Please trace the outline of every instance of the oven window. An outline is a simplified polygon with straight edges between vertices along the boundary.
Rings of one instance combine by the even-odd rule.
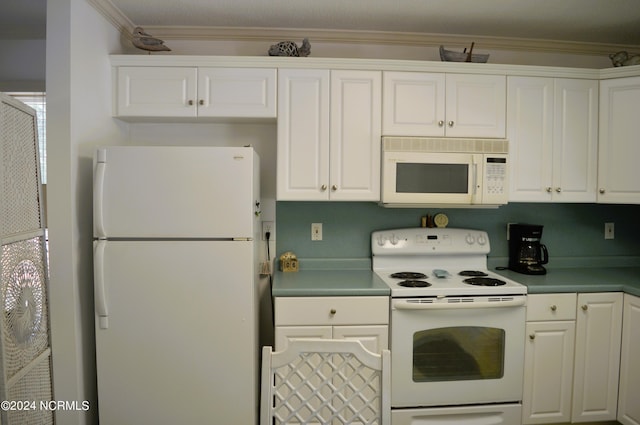
[[[413,337],[413,382],[457,381],[491,379],[501,379],[504,373],[505,333],[503,329],[486,327],[461,326],[432,329],[416,332]]]
[[[468,194],[468,178],[469,168],[468,164],[449,164],[409,163],[398,162],[396,165],[396,193],[421,193],[464,194]]]

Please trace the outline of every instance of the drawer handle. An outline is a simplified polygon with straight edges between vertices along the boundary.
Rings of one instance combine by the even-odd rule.
[[[583,311],[587,311],[588,309],[588,305],[584,304],[586,305],[582,305],[581,307]]]
[[[335,309],[331,309],[330,311],[330,315],[334,316],[337,312],[337,310]]]
[[[551,311],[555,311],[554,312],[557,310],[557,306],[555,305],[551,305],[550,307]]]

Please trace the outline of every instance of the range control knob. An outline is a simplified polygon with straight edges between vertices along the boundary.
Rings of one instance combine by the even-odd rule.
[[[467,234],[466,238],[465,239],[467,243],[467,244],[471,245],[475,243],[476,241],[475,237],[471,234]]]
[[[391,244],[395,246],[396,245],[397,245],[400,239],[394,234],[393,233],[390,239]]]
[[[377,242],[378,246],[384,246],[387,239],[383,235],[379,235],[377,239]]]
[[[485,236],[481,234],[481,235],[478,236],[477,240],[479,245],[483,246],[484,245],[487,243],[487,240]]]

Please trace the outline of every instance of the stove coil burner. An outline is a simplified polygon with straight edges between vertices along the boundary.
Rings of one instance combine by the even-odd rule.
[[[394,278],[405,279],[415,280],[416,279],[422,279],[427,277],[424,273],[414,272],[398,272],[390,275],[390,277]]]
[[[501,286],[506,284],[506,282],[498,279],[485,277],[474,277],[472,278],[464,279],[463,282],[473,285],[480,286]]]
[[[418,288],[422,288],[431,286],[430,282],[419,280],[408,279],[398,283],[398,285],[403,287]]]
[[[475,277],[484,277],[488,276],[488,274],[482,271],[470,270],[465,270],[460,272],[459,273],[460,276]]]

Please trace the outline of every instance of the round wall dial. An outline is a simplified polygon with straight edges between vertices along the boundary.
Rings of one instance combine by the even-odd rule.
[[[439,213],[434,216],[434,224],[439,228],[443,228],[447,226],[449,222],[449,220],[447,216],[443,213]]]

